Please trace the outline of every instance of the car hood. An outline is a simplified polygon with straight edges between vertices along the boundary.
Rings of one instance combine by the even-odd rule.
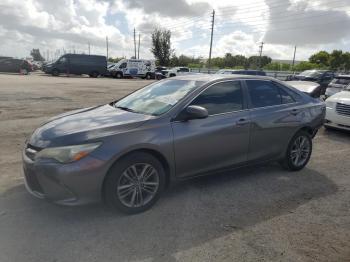
[[[146,121],[155,117],[153,116],[129,112],[116,108],[110,105],[102,105],[104,106],[92,107],[73,111],[62,114],[52,118],[37,129],[34,132],[29,140],[29,143],[34,146],[42,148],[45,147],[60,146],[83,143],[87,141],[97,139],[106,136],[115,134],[133,129],[141,125]]]
[[[299,80],[308,81],[317,81],[318,79],[319,78],[304,76],[300,75],[296,75],[295,78],[295,79]]]
[[[350,91],[342,91],[340,92],[339,92],[333,95],[326,100],[332,102],[337,102],[341,103],[348,104],[350,105]]]

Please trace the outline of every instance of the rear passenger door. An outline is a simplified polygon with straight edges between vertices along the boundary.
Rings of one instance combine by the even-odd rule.
[[[245,82],[247,86],[249,97],[249,101],[251,124],[251,134],[248,157],[249,161],[262,160],[267,160],[275,158],[282,155],[288,143],[290,138],[294,133],[300,124],[301,120],[301,115],[298,108],[298,104],[290,94],[286,88],[268,80],[246,80]]]

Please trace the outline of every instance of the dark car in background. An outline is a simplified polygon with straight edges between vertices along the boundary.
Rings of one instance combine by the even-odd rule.
[[[333,79],[335,76],[334,72],[327,70],[306,70],[299,74],[292,77],[291,80],[298,80],[316,82],[320,84],[322,90],[321,91],[321,95],[324,95],[326,89],[328,85]]]
[[[300,91],[314,98],[320,98],[321,96],[322,89],[320,84],[315,82],[305,81],[288,81],[285,83]]]
[[[312,151],[312,139],[323,123],[325,114],[325,104],[286,85],[282,82],[269,77],[230,75],[189,74],[155,82],[117,101],[107,104],[68,112],[51,119],[36,129],[28,139],[23,152],[23,162],[26,187],[33,195],[66,205],[78,205],[103,199],[111,206],[127,213],[141,212],[149,208],[155,203],[166,186],[173,182],[222,170],[271,161],[278,161],[287,169],[293,171],[301,170],[309,161]]]
[[[26,74],[33,71],[33,67],[31,63],[28,61],[24,59],[8,58],[3,58],[5,59],[0,59],[0,72],[20,73]]]
[[[65,54],[55,61],[51,63],[47,64],[43,66],[43,71],[48,74],[52,74],[53,76],[57,76],[62,73],[67,74],[74,74],[79,75],[86,74],[92,77],[97,77],[100,75],[105,75],[107,71],[107,61],[105,56],[94,55],[76,54]]]
[[[330,83],[327,88],[325,94],[326,98],[331,96],[339,92],[344,90],[350,83],[350,75],[337,75]]]
[[[166,76],[168,72],[167,67],[162,66],[158,66],[158,68],[157,66],[155,70],[154,77],[155,79],[160,80],[166,78]]]
[[[236,70],[226,69],[222,69],[218,71],[217,70],[216,74],[232,74],[249,75],[266,76],[266,73],[264,71],[256,70]]]

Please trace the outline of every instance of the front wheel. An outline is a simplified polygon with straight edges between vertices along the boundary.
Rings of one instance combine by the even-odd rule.
[[[128,155],[117,162],[110,170],[104,184],[104,198],[107,203],[114,208],[124,213],[133,214],[142,212],[153,206],[158,199],[165,184],[165,173],[162,164],[154,157],[149,154],[140,152]]]
[[[312,150],[312,141],[311,137],[309,133],[305,131],[298,131],[294,136],[289,143],[285,157],[281,162],[282,166],[291,171],[296,171],[300,170],[305,167],[309,160],[311,156]]]

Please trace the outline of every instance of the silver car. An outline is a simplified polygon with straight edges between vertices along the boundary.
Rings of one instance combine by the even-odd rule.
[[[302,169],[308,162],[312,151],[312,138],[323,123],[325,114],[325,104],[277,80],[267,77],[236,75],[188,75],[159,81],[151,84],[117,101],[105,105],[68,112],[51,119],[34,131],[25,146],[23,153],[23,161],[26,186],[29,192],[38,197],[47,199],[59,204],[74,205],[89,203],[103,199],[111,206],[127,213],[135,213],[143,211],[151,207],[159,197],[162,191],[172,182],[229,168],[234,168],[269,161],[278,161],[286,168],[294,171]]]

